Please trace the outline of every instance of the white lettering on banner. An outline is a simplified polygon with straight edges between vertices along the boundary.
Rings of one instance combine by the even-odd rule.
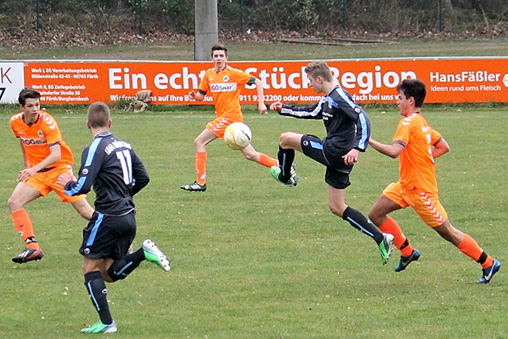
[[[499,73],[490,73],[487,71],[464,71],[460,73],[451,73],[451,74],[435,72],[430,72],[430,81],[433,82],[498,82],[500,78],[501,74]]]
[[[354,89],[358,87],[360,94],[369,94],[376,88],[394,88],[404,79],[417,77],[415,71],[400,71],[399,73],[392,71],[383,73],[380,65],[374,66],[374,71],[363,71],[357,74],[350,72],[344,72],[342,75],[337,67],[329,67],[332,73],[332,77],[340,83],[340,85],[346,89]],[[298,72],[286,73],[285,68],[281,66],[279,67],[273,67],[270,72],[266,69],[259,69],[255,67],[246,68],[245,72],[250,74],[255,73],[263,85],[263,89],[305,89],[309,88],[308,76],[305,71],[305,66],[302,66]],[[203,76],[205,71],[203,70],[198,74],[190,73],[188,67],[182,67],[181,72],[176,72],[170,75],[163,73],[159,73],[154,76],[153,81],[154,86],[160,90],[166,90],[170,88],[178,90],[197,88],[200,80]],[[109,68],[109,89],[147,89],[147,82],[146,75],[141,73],[135,73],[131,74],[129,68],[125,67],[124,69],[118,68]],[[211,90],[231,90],[224,88],[217,88]],[[254,88],[254,84],[246,87],[249,88]]]
[[[380,65],[374,67],[375,72],[360,72],[357,77],[353,72],[346,72],[341,76],[340,81],[341,86],[347,89],[354,89],[358,86],[360,88],[359,92],[362,94],[368,94],[372,92],[374,88],[382,88],[383,86],[389,88],[394,88],[404,79],[416,79],[417,77],[415,71],[401,71],[400,74],[392,71],[389,71],[383,74]]]
[[[168,89],[170,87],[173,89],[191,89],[198,88],[199,81],[204,75],[205,71],[203,70],[197,75],[189,72],[189,67],[182,67],[182,73],[174,73],[168,78],[167,74],[162,73],[158,73],[154,78],[154,84],[157,89],[164,90]]]
[[[146,75],[142,73],[129,74],[130,70],[129,68],[125,67],[122,75],[122,69],[118,68],[109,68],[109,89],[147,89],[147,82]]]

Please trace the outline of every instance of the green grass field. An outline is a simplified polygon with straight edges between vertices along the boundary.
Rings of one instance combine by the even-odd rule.
[[[329,212],[323,167],[300,154],[295,158],[300,181],[297,187],[285,187],[271,179],[268,169],[245,160],[240,152],[231,150],[219,139],[208,146],[208,192],[192,193],[181,191],[179,185],[194,181],[194,138],[212,118],[212,110],[195,108],[194,112],[177,110],[137,113],[113,112],[113,133],[132,143],[151,174],[151,183],[136,196],[138,228],[136,247],[150,237],[171,257],[172,269],[169,274],[146,262],[124,281],[108,285],[111,311],[120,331],[107,337],[129,338],[506,338],[507,281],[504,267],[489,285],[476,285],[476,280],[482,275],[480,267],[422,223],[411,210],[397,211],[394,215],[415,247],[423,253],[421,259],[399,274],[393,271],[400,253],[396,250],[387,266],[382,266],[375,243]],[[2,338],[82,338],[81,328],[98,320],[83,284],[79,247],[85,223],[70,206],[62,204],[54,193],[27,205],[38,239],[46,254],[42,261],[19,265],[9,259],[24,247],[14,229],[6,202],[16,184],[15,180],[22,165],[19,143],[10,130],[7,119],[16,111],[1,110],[0,137],[3,144],[0,193],[4,206],[0,218],[0,289],[2,293],[0,312],[0,332]],[[507,108],[477,108],[429,106],[423,109],[429,123],[443,134],[451,146],[451,152],[437,161],[442,201],[454,225],[475,238],[485,250],[507,265],[505,238],[508,192],[506,188],[508,145],[505,139]],[[384,187],[398,177],[397,162],[369,149],[355,166],[346,200],[350,205],[366,213]],[[253,132],[253,146],[275,157],[279,134],[287,130],[324,136],[323,122],[285,118],[272,113],[261,117],[250,107],[246,107],[246,120]],[[51,108],[79,164],[81,151],[92,139],[85,126],[85,107]],[[367,108],[373,127],[373,138],[389,143],[399,117],[395,106]]]
[[[351,44],[343,46],[293,44],[286,43],[245,41],[241,42],[228,42],[229,61],[250,60],[304,60],[327,59],[407,57],[439,57],[462,56],[508,56],[508,45],[505,37],[490,39],[466,39],[462,40],[432,39],[386,39],[385,43],[371,44]],[[46,59],[94,59],[117,60],[174,60],[179,61],[194,60],[194,43],[186,43],[168,42],[163,44],[159,43],[138,45],[128,45],[124,44],[104,46],[82,47],[67,47],[21,49],[8,46],[0,46],[0,59],[13,60]]]

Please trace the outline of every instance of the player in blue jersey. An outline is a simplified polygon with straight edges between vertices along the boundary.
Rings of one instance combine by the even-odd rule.
[[[291,168],[295,155],[295,149],[327,167],[325,180],[328,185],[328,199],[331,212],[347,221],[354,227],[374,239],[377,244],[381,254],[382,263],[386,264],[391,253],[393,238],[392,234],[384,234],[375,226],[367,220],[365,216],[345,203],[345,190],[350,184],[349,175],[361,152],[366,151],[370,134],[370,123],[366,114],[338,84],[333,79],[328,65],[323,61],[313,62],[306,66],[305,71],[309,78],[310,85],[316,92],[325,94],[319,102],[310,106],[301,106],[287,105],[277,101],[271,105],[269,109],[277,111],[281,115],[304,119],[322,119],[328,135],[323,139],[307,134],[301,134],[290,132],[283,133],[280,137],[278,157],[279,167],[272,167],[270,171],[273,177],[278,181],[289,186],[295,185],[291,176]]]
[[[93,188],[96,194],[95,211],[92,218],[83,232],[83,242],[79,252],[84,256],[83,269],[86,289],[100,317],[100,322],[81,330],[85,333],[110,333],[118,331],[109,310],[105,282],[113,282],[125,278],[145,260],[153,262],[166,271],[170,270],[169,260],[151,240],[145,240],[140,249],[130,254],[126,254],[136,234],[135,207],[132,197],[149,183],[149,174],[130,144],[119,139],[110,132],[111,123],[109,107],[104,103],[96,102],[89,106],[87,117],[87,125],[93,136],[93,142],[83,150],[78,180],[74,181],[71,173],[63,174],[58,178],[57,183],[63,186],[66,194],[72,196],[87,193]]]

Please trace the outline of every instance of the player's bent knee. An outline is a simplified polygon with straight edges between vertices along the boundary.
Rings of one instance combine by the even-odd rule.
[[[382,217],[378,215],[378,214],[371,210],[368,215],[369,220],[376,225],[380,225]]]
[[[23,205],[20,200],[16,198],[11,196],[7,201],[8,206],[12,212],[20,209],[23,208]]]
[[[342,218],[344,210],[335,205],[330,204],[329,207],[331,213],[337,216]]]

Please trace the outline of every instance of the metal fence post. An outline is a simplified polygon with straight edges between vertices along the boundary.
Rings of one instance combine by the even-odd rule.
[[[40,25],[40,0],[36,0],[36,30],[37,34],[39,33]]]
[[[343,14],[342,16],[343,26],[344,30],[347,30],[347,26],[346,22],[347,18],[347,0],[342,0],[342,10]]]

